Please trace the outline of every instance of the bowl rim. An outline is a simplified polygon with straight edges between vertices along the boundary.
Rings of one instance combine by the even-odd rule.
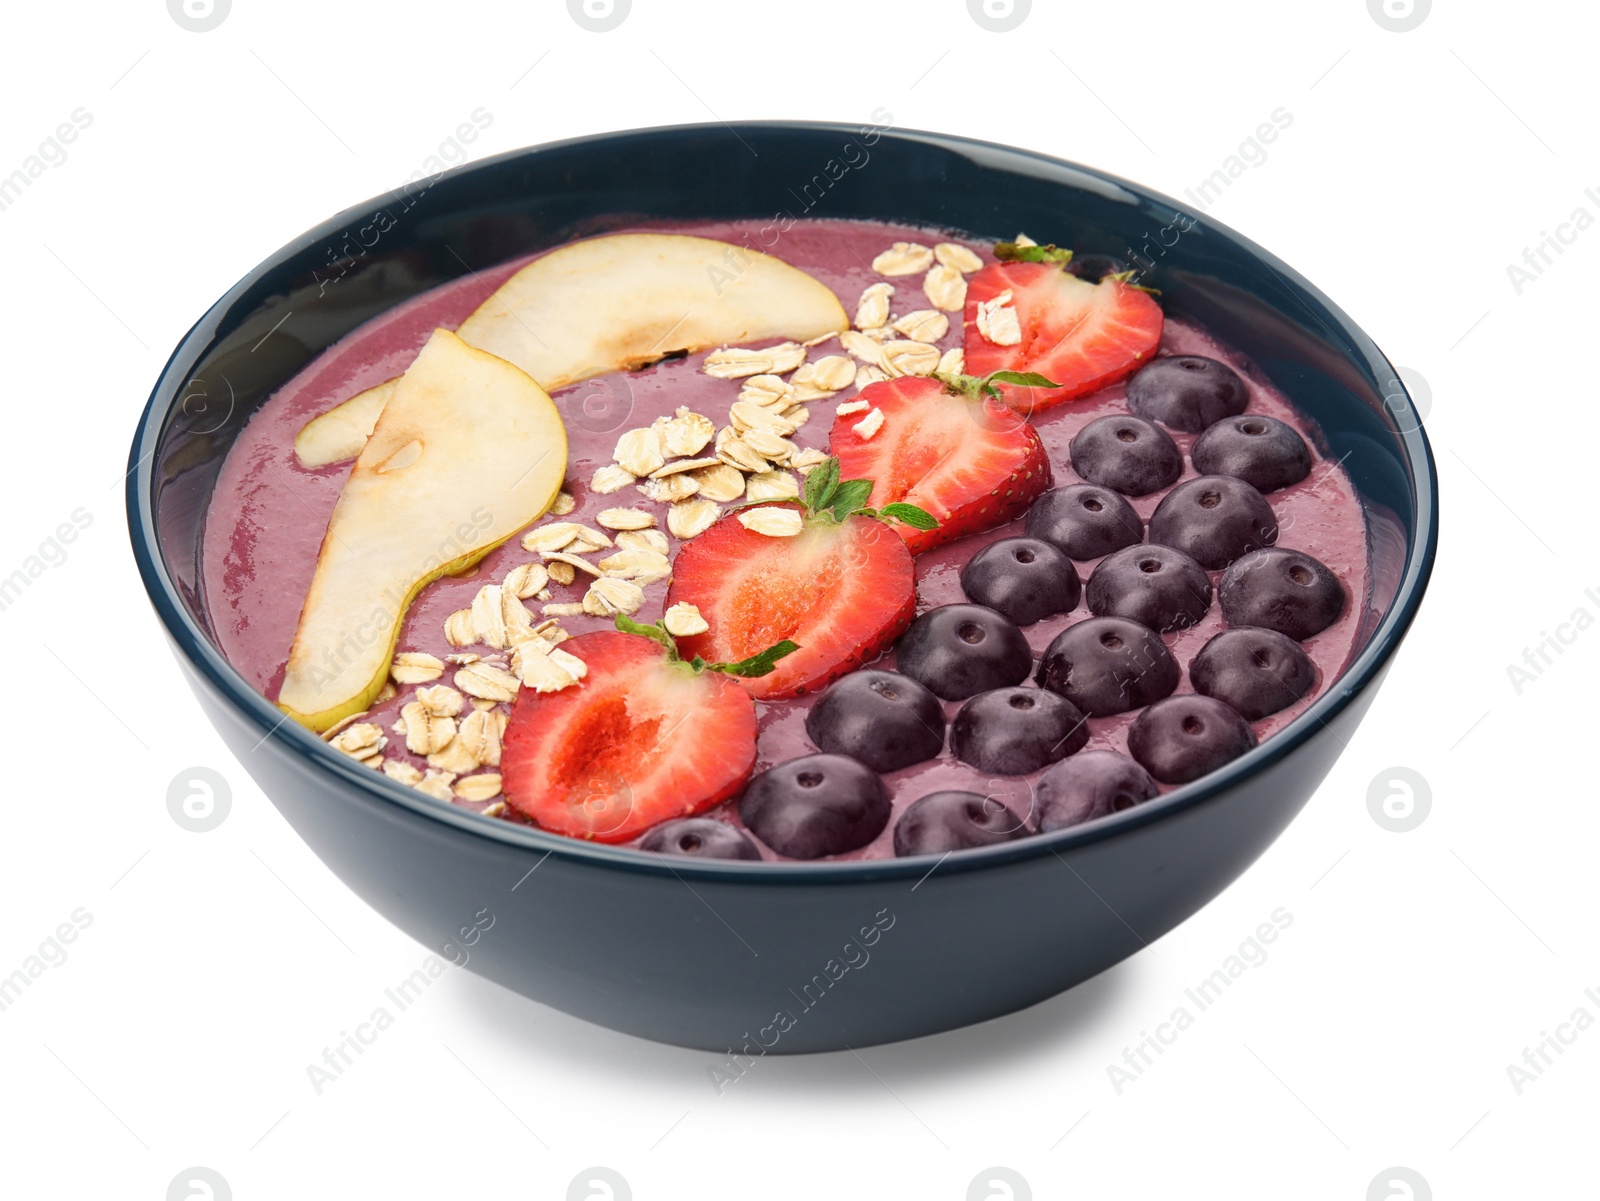
[[[1288,757],[1343,711],[1385,668],[1416,616],[1436,557],[1438,534],[1436,466],[1422,422],[1402,382],[1392,395],[1391,419],[1406,462],[1416,520],[1394,600],[1365,645],[1328,689],[1285,727],[1224,767],[1129,810],[1065,829],[986,847],[900,858],[793,862],[705,860],[571,838],[476,813],[418,792],[362,765],[288,718],[227,662],[190,615],[162,559],[155,523],[154,458],[163,429],[222,317],[264,276],[347,227],[357,215],[377,211],[403,198],[399,187],[349,207],[286,243],[250,270],[182,336],[157,378],[132,438],[125,490],[130,539],[138,570],[157,615],[181,657],[262,736],[253,750],[272,740],[286,753],[303,757],[373,801],[397,805],[416,816],[510,848],[552,855],[596,866],[698,881],[854,884],[977,871],[1049,856],[1115,838],[1221,798],[1230,789]],[[880,139],[933,144],[954,152],[979,151],[992,163],[1004,158],[1080,173],[1087,183],[1116,187],[1140,201],[1187,215],[1205,230],[1258,259],[1353,348],[1376,378],[1400,381],[1398,372],[1369,337],[1342,309],[1294,269],[1244,235],[1145,186],[1067,159],[987,140],[922,130],[894,128],[880,131]],[[859,133],[856,123],[774,120],[690,123],[612,131],[522,147],[451,168],[437,179],[465,177],[512,160],[631,138],[681,136],[705,133]]]

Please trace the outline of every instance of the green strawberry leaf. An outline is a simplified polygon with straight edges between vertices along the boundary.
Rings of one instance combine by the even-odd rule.
[[[1006,261],[1065,264],[1073,258],[1073,252],[1053,245],[1022,245],[1015,242],[1001,242],[994,245],[995,258]]]
[[[775,668],[779,660],[799,649],[798,645],[792,641],[785,639],[757,654],[737,662],[725,663],[707,663],[697,656],[691,664],[698,670],[709,670],[746,678],[756,678],[770,674]]]
[[[895,502],[883,507],[877,514],[878,518],[901,522],[916,529],[926,531],[938,528],[940,523],[929,513],[917,506],[902,502]]]

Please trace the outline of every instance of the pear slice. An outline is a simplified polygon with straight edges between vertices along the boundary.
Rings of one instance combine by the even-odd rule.
[[[306,468],[316,468],[357,457],[371,434],[398,381],[398,376],[366,390],[311,420],[297,434],[294,445],[297,460]]]
[[[847,329],[850,322],[836,295],[819,280],[777,258],[732,243],[685,235],[645,233],[604,236],[563,246],[514,273],[456,331],[464,341],[517,365],[551,392],[592,376],[641,367],[672,353],[775,338],[805,341]],[[307,424],[295,442],[301,464],[316,467],[357,455],[369,414],[387,402],[379,387],[361,393]]]
[[[638,368],[676,351],[696,351],[718,345],[782,337],[803,341],[849,328],[848,317],[835,294],[817,279],[777,258],[730,243],[691,236],[646,233],[613,235],[574,243],[539,258],[512,276],[463,323],[458,332],[465,341],[517,364],[550,392],[602,372]]]
[[[277,703],[295,720],[317,732],[368,707],[383,685],[405,613],[419,590],[441,576],[463,571],[547,510],[558,493],[567,465],[567,442],[560,416],[546,392],[519,368],[467,344],[450,331],[436,330],[409,369],[399,378],[335,505],[300,618]]]

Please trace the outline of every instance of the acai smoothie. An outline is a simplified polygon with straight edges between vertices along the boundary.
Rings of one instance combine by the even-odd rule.
[[[787,861],[949,853],[1100,819],[1205,775],[1282,730],[1334,682],[1353,656],[1368,595],[1368,536],[1359,498],[1312,423],[1244,357],[1196,325],[1171,316],[1117,264],[1038,246],[872,222],[799,220],[775,239],[762,221],[639,227],[468,273],[376,317],[320,355],[267,400],[238,437],[215,488],[202,543],[203,596],[221,652],[253,686],[375,772],[490,818],[672,854]],[[408,554],[407,529],[427,532],[403,569],[362,568]],[[581,321],[588,362],[560,365]],[[608,240],[541,276],[539,262]],[[641,334],[644,311],[667,314]]]

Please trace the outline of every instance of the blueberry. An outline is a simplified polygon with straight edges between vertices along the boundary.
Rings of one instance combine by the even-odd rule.
[[[922,797],[906,809],[895,826],[893,837],[895,855],[901,857],[925,854],[943,854],[951,851],[995,844],[1028,836],[1025,822],[1008,807],[996,799],[965,791],[940,791]]]
[[[1311,455],[1306,443],[1290,425],[1269,417],[1249,414],[1223,419],[1210,426],[1191,447],[1191,460],[1199,473],[1210,475],[1227,475],[1242,479],[1264,493],[1286,487],[1304,480],[1311,470]]]
[[[1041,687],[1066,697],[1090,716],[1106,716],[1135,709],[1171,694],[1179,682],[1180,668],[1157,632],[1131,619],[1109,616],[1088,618],[1063,630],[1050,644],[1040,662],[1036,680]]]
[[[1128,732],[1128,752],[1155,778],[1165,784],[1183,784],[1203,776],[1251,749],[1257,743],[1247,720],[1223,701],[1198,694],[1182,694],[1159,701],[1137,716]]]
[[[1174,355],[1157,358],[1134,374],[1128,382],[1126,393],[1127,405],[1135,414],[1185,432],[1200,432],[1219,420],[1242,413],[1249,402],[1248,389],[1241,377],[1227,365],[1211,358],[1195,355]]]
[[[1149,520],[1149,539],[1185,552],[1207,570],[1219,570],[1249,552],[1274,544],[1279,530],[1274,512],[1258,490],[1240,479],[1226,475],[1204,475],[1180,484],[1162,499]]]
[[[1081,583],[1069,555],[1048,542],[1029,537],[1012,537],[993,542],[975,554],[959,574],[962,587],[969,601],[995,609],[1019,625],[1030,625],[1049,615],[1071,611],[1079,602]]]
[[[1133,416],[1111,415],[1094,420],[1085,426],[1070,441],[1069,452],[1073,468],[1083,479],[1127,495],[1140,496],[1160,490],[1177,480],[1182,471],[1182,456],[1176,444],[1168,434],[1152,423]]]
[[[700,858],[758,860],[762,857],[755,844],[734,826],[712,818],[687,818],[664,823],[651,829],[640,843],[641,849],[658,853]]]
[[[1227,629],[1210,639],[1190,663],[1190,675],[1197,692],[1227,703],[1246,718],[1254,721],[1283,709],[1307,694],[1315,684],[1315,672],[1310,659],[1296,642],[1275,630],[1244,626]]]
[[[1150,775],[1137,763],[1122,754],[1105,750],[1083,752],[1048,769],[1034,786],[1035,810],[1040,833],[1059,830],[1130,808],[1157,795],[1159,790]]]
[[[934,757],[944,748],[945,720],[939,700],[928,688],[906,675],[882,670],[862,670],[844,676],[819,697],[806,716],[805,727],[810,739],[824,752],[852,757],[877,772],[891,772]]]
[[[1125,498],[1116,492],[1093,484],[1077,484],[1048,491],[1038,497],[1028,511],[1026,525],[1027,535],[1052,543],[1076,561],[1094,559],[1144,540],[1144,523]]]
[[[990,689],[1018,684],[1026,678],[1032,666],[1032,653],[1020,629],[1004,615],[982,605],[953,604],[932,609],[916,618],[900,641],[897,650],[897,667],[945,700],[960,700]]]
[[[957,759],[979,770],[1004,775],[1026,775],[1076,752],[1088,743],[1089,731],[1083,714],[1073,703],[1054,693],[1035,688],[1009,687],[981,693],[963,704],[951,723],[950,743]]]
[[[749,831],[782,856],[806,860],[845,853],[870,843],[888,824],[891,808],[888,792],[878,775],[854,759],[842,755],[816,754],[781,763],[754,777],[747,786],[739,805],[740,816]]]
[[[1128,264],[1112,256],[1102,254],[1089,253],[1074,255],[1064,267],[1067,273],[1084,279],[1091,283],[1099,283],[1105,276],[1121,274],[1129,270]]]
[[[1304,552],[1284,549],[1269,549],[1239,560],[1223,575],[1218,591],[1222,612],[1230,626],[1255,626],[1274,630],[1296,640],[1303,640],[1327,628],[1342,615],[1346,601],[1345,590],[1329,568]]]
[[[1160,632],[1174,631],[1195,625],[1211,607],[1212,587],[1205,569],[1180,550],[1156,543],[1123,549],[1099,562],[1090,577],[1086,592],[1088,609],[1097,616],[1117,616],[1131,619]]]

